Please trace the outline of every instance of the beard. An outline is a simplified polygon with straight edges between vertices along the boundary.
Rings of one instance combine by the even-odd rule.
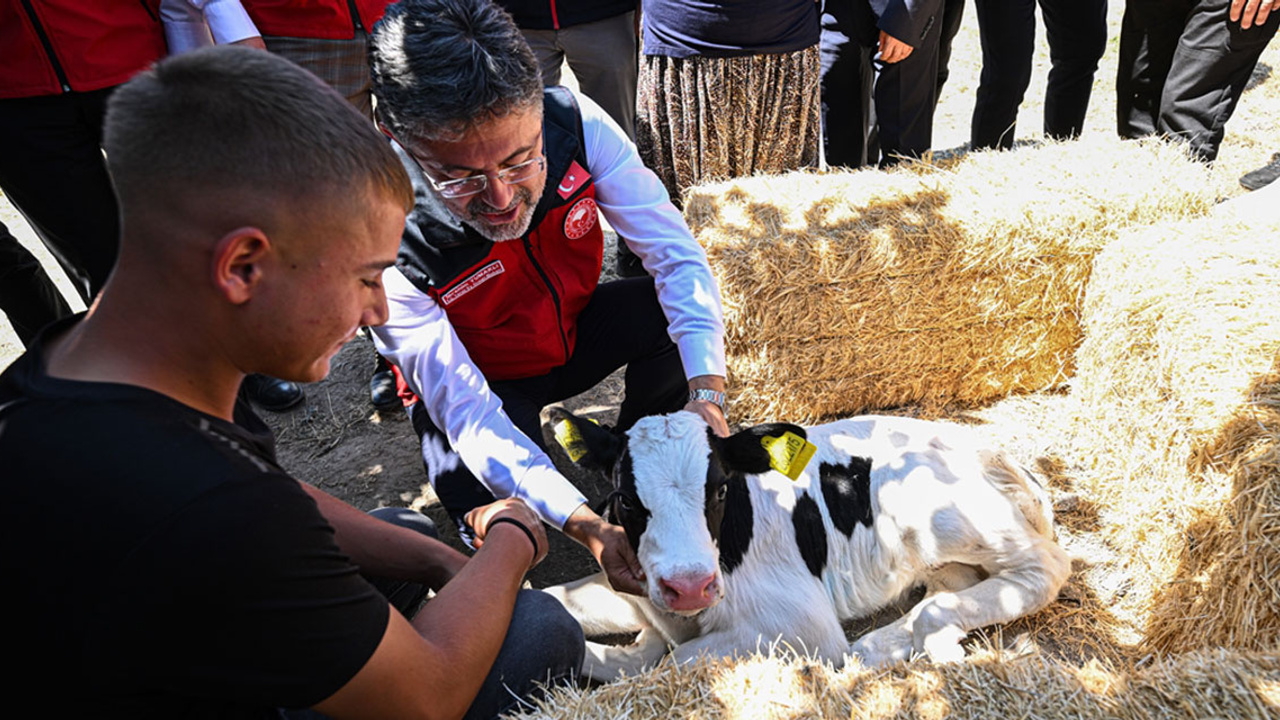
[[[478,197],[465,207],[459,219],[487,239],[495,243],[517,240],[523,237],[529,228],[536,205],[536,199],[540,199],[545,186],[545,174],[536,179],[536,188],[530,188],[523,184],[513,186],[514,194],[511,203],[505,208],[494,207]],[[519,204],[522,209],[513,221],[497,225],[492,224],[483,218],[483,214],[499,214],[510,211]]]

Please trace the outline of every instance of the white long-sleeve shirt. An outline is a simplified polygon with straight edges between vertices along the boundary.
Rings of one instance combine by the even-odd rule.
[[[547,523],[560,528],[586,498],[555,469],[548,456],[512,423],[453,330],[443,309],[394,267],[382,275],[391,314],[387,324],[374,329],[377,347],[401,372],[463,463],[497,498],[517,497],[527,502]],[[621,235],[655,280],[659,302],[668,321],[668,331],[679,352],[686,377],[725,374],[722,309],[719,294],[702,248],[698,245],[658,178],[644,167],[634,147],[609,116],[587,97],[579,95],[588,167],[595,180],[595,199],[606,220]],[[429,467],[445,458],[441,448],[423,447]]]
[[[160,15],[170,55],[176,55],[205,46],[230,43],[256,36],[260,34],[239,0],[161,0]]]

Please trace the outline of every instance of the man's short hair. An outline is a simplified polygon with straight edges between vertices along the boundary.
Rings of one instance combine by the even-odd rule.
[[[385,137],[340,95],[315,76],[281,57],[259,50],[224,46],[204,49],[164,60],[134,78],[111,95],[105,120],[104,141],[108,164],[127,226],[131,212],[153,208],[172,199],[231,192],[243,197],[282,201],[286,213],[322,208],[324,200],[363,202],[371,191],[411,209],[413,198],[411,182]]]
[[[490,0],[404,0],[390,7],[371,35],[372,84],[380,120],[397,137],[406,141],[456,141],[468,130],[491,119],[530,108],[541,108],[542,86],[538,62],[509,14]]]

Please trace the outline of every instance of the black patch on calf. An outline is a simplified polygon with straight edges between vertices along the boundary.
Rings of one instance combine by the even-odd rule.
[[[719,525],[718,543],[720,551],[720,563],[725,573],[729,574],[740,565],[752,539],[754,523],[750,492],[745,477],[737,473],[730,473],[727,478],[723,517]]]
[[[781,437],[785,432],[790,432],[802,438],[807,438],[805,430],[795,425],[780,423],[770,423],[745,429],[727,438],[714,438],[712,442],[723,465],[729,471],[750,474],[760,474],[770,470],[770,457],[760,443],[764,436]]]
[[[622,526],[634,551],[638,551],[640,538],[647,527],[647,521],[651,514],[638,497],[630,452],[624,447],[615,469],[614,478],[614,491],[609,498],[609,521]]]
[[[852,457],[847,465],[821,464],[819,470],[820,484],[824,501],[836,529],[849,538],[858,522],[869,528],[873,523],[870,493],[870,476],[871,462],[869,458]]]
[[[704,510],[707,526],[713,542],[719,545],[728,492],[729,479],[712,453],[708,458],[708,466],[705,483],[705,491]]]
[[[801,555],[809,571],[816,577],[820,577],[827,561],[828,547],[826,534],[820,510],[813,498],[806,491],[797,499],[792,518],[797,544]]]
[[[549,410],[549,419],[553,427],[566,420],[576,428],[579,438],[572,450],[566,446],[566,453],[572,456],[574,451],[582,454],[574,464],[589,470],[598,471],[603,477],[615,465],[625,443],[624,438],[605,428],[585,419],[577,417],[570,412],[560,407],[554,407]]]

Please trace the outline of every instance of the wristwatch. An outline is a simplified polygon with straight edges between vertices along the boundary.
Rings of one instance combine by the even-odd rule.
[[[703,388],[698,388],[689,390],[689,402],[700,401],[705,401],[713,403],[720,407],[723,412],[726,401],[726,395],[724,392]]]

